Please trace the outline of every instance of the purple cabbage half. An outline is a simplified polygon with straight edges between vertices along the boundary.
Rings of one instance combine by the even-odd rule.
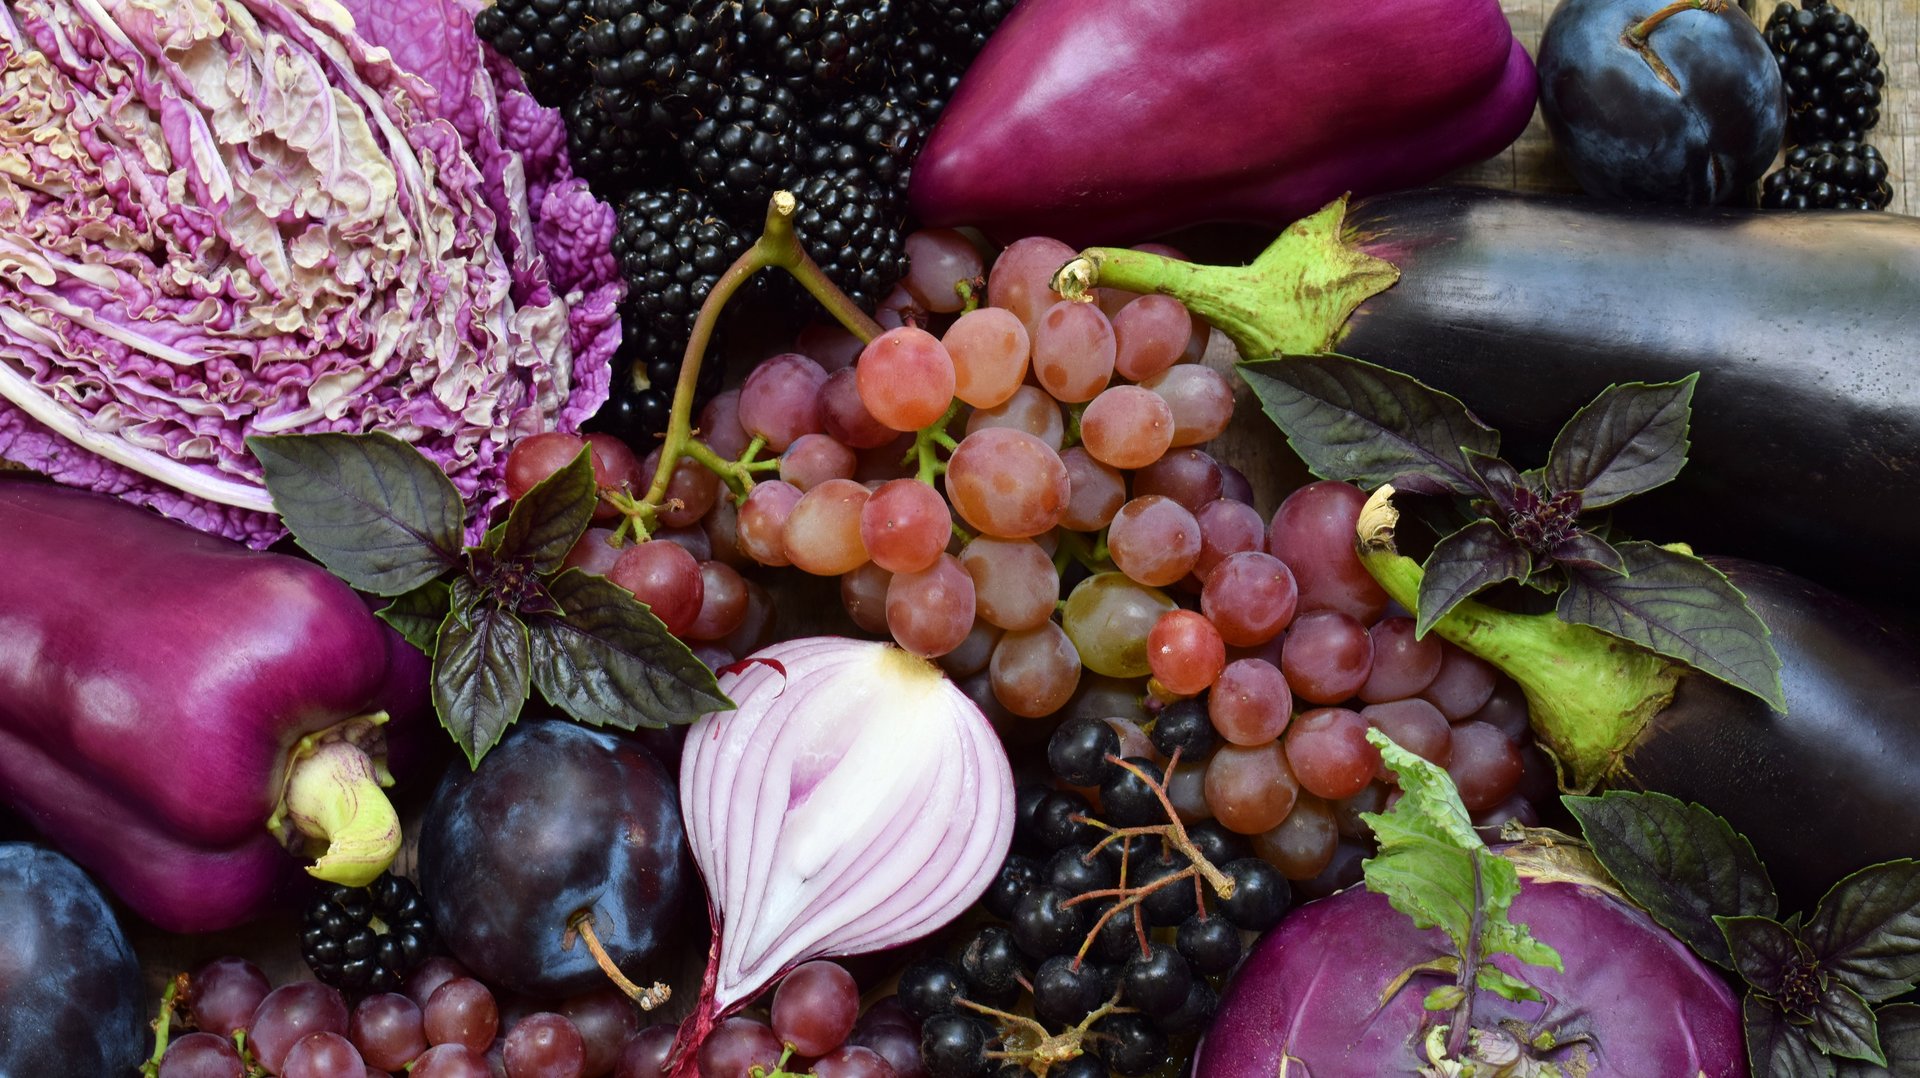
[[[416,445],[446,471],[471,505],[497,502],[507,448],[521,433],[575,428],[606,400],[623,288],[610,252],[614,214],[571,175],[559,114],[536,105],[512,70],[482,47],[459,0],[96,0],[18,0],[0,11],[0,418],[0,456],[71,485],[106,491],[260,547],[284,534],[244,440],[251,433],[384,430]]]
[[[1483,989],[1474,995],[1472,1029],[1490,1032],[1486,1050],[1518,1050],[1527,1060],[1556,1064],[1561,1074],[1603,1078],[1744,1078],[1749,1073],[1739,1003],[1717,972],[1610,887],[1598,869],[1557,847],[1514,846],[1504,851],[1518,866],[1523,887],[1509,915],[1561,955],[1565,973],[1496,956],[1495,964],[1541,991],[1542,1002],[1512,1002]],[[1454,978],[1420,971],[1392,990],[1407,972],[1452,954],[1440,929],[1420,929],[1379,894],[1356,887],[1300,908],[1259,940],[1225,990],[1213,1024],[1194,1061],[1192,1078],[1357,1078],[1433,1074],[1422,1030],[1446,1019],[1446,1012],[1425,1012],[1423,997]],[[1524,1061],[1509,1074],[1538,1074]]]

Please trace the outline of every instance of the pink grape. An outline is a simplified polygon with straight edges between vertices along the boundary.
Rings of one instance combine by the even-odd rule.
[[[1168,497],[1195,514],[1207,504],[1220,498],[1224,482],[1224,474],[1218,462],[1208,454],[1198,449],[1174,449],[1156,461],[1134,472],[1133,493],[1135,497],[1152,494]]]
[[[1270,742],[1284,733],[1291,719],[1293,696],[1287,680],[1273,664],[1255,659],[1242,659],[1226,664],[1208,696],[1208,713],[1213,727],[1227,743],[1244,746],[1256,746]]]
[[[1291,722],[1284,739],[1289,766],[1302,789],[1326,800],[1337,800],[1357,794],[1373,780],[1380,766],[1380,753],[1366,738],[1368,723],[1358,713],[1345,708],[1323,707],[1302,712]]]
[[[978,618],[1005,630],[1034,630],[1050,620],[1058,603],[1060,579],[1051,559],[1034,541],[1022,539],[998,539],[984,534],[970,541],[957,556],[974,583]]]
[[[630,1037],[621,1045],[617,1062],[613,1072],[613,1078],[667,1078],[669,1060],[677,1035],[677,1027],[670,1024],[657,1024],[646,1027]]]
[[[1299,586],[1299,610],[1339,609],[1367,625],[1378,619],[1388,603],[1386,594],[1361,564],[1355,550],[1355,529],[1366,495],[1351,484],[1323,480],[1302,487],[1285,497],[1269,526],[1268,551],[1289,565]]]
[[[955,367],[955,396],[970,406],[987,409],[1002,404],[1020,387],[1028,371],[1031,346],[1027,328],[1013,312],[997,307],[980,307],[963,314],[948,327],[941,339]]]
[[[1335,610],[1317,610],[1300,614],[1290,625],[1282,657],[1282,669],[1295,693],[1304,701],[1323,705],[1340,703],[1354,696],[1371,673],[1373,658],[1371,638],[1366,628],[1349,614]]]
[[[393,1071],[401,1069],[428,1048],[420,1006],[407,996],[396,993],[381,993],[364,997],[355,1007],[351,1017],[348,1034],[365,1062],[379,1069]]]
[[[1164,295],[1145,295],[1132,299],[1111,316],[1116,340],[1116,372],[1130,381],[1140,381],[1157,375],[1180,361],[1193,334],[1193,319],[1185,306],[1178,300]]]
[[[1270,830],[1251,837],[1255,854],[1276,868],[1289,880],[1309,880],[1319,875],[1330,863],[1338,846],[1339,834],[1332,809],[1328,802],[1309,794],[1303,794],[1282,823]]]
[[[775,480],[756,484],[738,508],[737,539],[739,549],[754,561],[762,565],[779,567],[789,564],[785,546],[786,525],[794,508],[804,493],[787,482]]]
[[[484,1053],[459,1043],[445,1043],[430,1048],[417,1059],[408,1073],[408,1078],[492,1078],[493,1073]]]
[[[1443,768],[1451,762],[1452,737],[1451,729],[1444,715],[1429,702],[1418,698],[1408,698],[1388,702],[1371,704],[1361,709],[1360,716],[1372,727],[1380,730],[1398,746]],[[1391,771],[1382,763],[1376,774],[1376,780],[1383,782],[1394,782]]]
[[[889,631],[903,650],[931,659],[949,652],[964,642],[975,618],[975,594],[972,580],[956,557],[943,553],[929,568],[915,573],[896,574],[889,583],[886,602],[886,620]]]
[[[1194,567],[1194,575],[1204,582],[1214,566],[1231,554],[1252,551],[1263,551],[1265,547],[1265,521],[1252,506],[1222,497],[1205,504],[1195,515],[1201,534],[1201,550]]]
[[[889,632],[886,617],[886,596],[890,586],[893,574],[872,561],[840,576],[840,594],[843,607],[855,625],[865,632],[883,634]]]
[[[738,411],[739,421],[745,431],[764,440],[767,447],[775,453],[783,452],[801,435],[820,431],[819,394],[829,375],[820,365],[806,356],[791,352],[774,356],[764,361],[750,373],[742,387]]]
[[[649,541],[630,545],[622,552],[607,575],[607,579],[633,593],[675,636],[684,633],[700,612],[705,588],[699,564],[683,547],[671,542]]]
[[[639,460],[628,445],[613,435],[595,432],[583,436],[590,450],[595,483],[602,496],[592,518],[599,523],[614,520],[621,516],[621,512],[607,501],[605,494],[618,493],[636,497],[644,493],[651,481],[651,474],[642,474]]]
[[[1191,571],[1199,556],[1201,544],[1199,526],[1190,512],[1173,500],[1159,495],[1134,498],[1121,507],[1108,528],[1109,552],[1116,566],[1130,578],[1140,583],[1157,587],[1177,582]]]
[[[890,572],[916,572],[926,568],[945,550],[952,535],[951,514],[944,499],[935,488],[916,479],[903,478],[886,482],[873,492],[860,513],[860,534],[869,555],[876,564]]]
[[[889,444],[901,434],[873,417],[859,396],[857,371],[849,367],[832,372],[822,387],[818,399],[823,433],[848,448],[857,450],[872,449]]]
[[[816,960],[801,964],[785,976],[775,989],[771,1009],[771,1023],[776,1036],[801,1056],[822,1056],[839,1046],[851,1032],[859,1013],[859,989],[852,975],[832,961]]]
[[[1097,460],[1084,447],[1074,446],[1059,454],[1069,476],[1070,499],[1060,521],[1060,526],[1073,531],[1094,532],[1106,527],[1127,499],[1125,480],[1120,471]]]
[[[698,1051],[698,1072],[701,1078],[749,1078],[750,1069],[757,1065],[770,1073],[781,1056],[781,1043],[771,1028],[760,1022],[746,1017],[736,1016],[724,1020],[709,1035]]]
[[[883,331],[925,324],[927,313],[904,285],[895,285],[878,303],[873,312],[874,321]]]
[[[752,439],[741,424],[739,416],[740,389],[729,389],[710,399],[698,416],[697,430],[701,440],[723,458],[738,459]]]
[[[1107,386],[1114,372],[1115,340],[1111,323],[1095,304],[1062,300],[1044,311],[1032,334],[1032,370],[1041,387],[1058,400],[1071,404],[1091,400]]]
[[[779,477],[803,492],[810,490],[829,479],[851,479],[855,473],[858,461],[855,452],[826,434],[818,433],[804,435],[794,441],[780,457]]]
[[[719,496],[721,486],[718,476],[689,456],[682,456],[671,474],[665,497],[658,514],[659,523],[670,528],[684,528],[697,524],[709,511]],[[655,449],[645,459],[641,467],[641,492],[652,483],[660,461],[660,449]]]
[[[1292,773],[1281,741],[1272,741],[1252,746],[1223,745],[1207,761],[1203,787],[1205,798],[1214,818],[1231,831],[1248,835],[1263,833],[1279,825],[1293,809],[1301,787]]]
[[[861,537],[861,515],[871,495],[866,487],[850,479],[829,479],[805,493],[794,506],[787,520],[783,538],[787,560],[801,570],[817,576],[836,576],[852,570],[868,560],[868,553]]]
[[[702,523],[702,529],[707,533],[713,558],[721,561],[737,569],[753,564],[753,560],[746,555],[739,545],[739,508],[730,497],[719,499]]]
[[[1148,663],[1155,679],[1170,692],[1180,695],[1194,695],[1208,689],[1226,666],[1224,644],[1217,630],[1201,614],[1186,610],[1175,610],[1162,615],[1148,635]]]
[[[895,1078],[896,1072],[892,1064],[871,1048],[855,1045],[844,1045],[815,1060],[810,1069],[815,1078]]]
[[[1031,336],[1041,314],[1062,297],[1051,288],[1052,276],[1079,253],[1073,248],[1053,238],[1035,236],[1018,239],[1007,245],[994,261],[988,273],[988,305],[1009,309],[1022,320]]]
[[[361,1078],[366,1066],[360,1054],[345,1037],[333,1032],[321,1032],[311,1034],[299,1041],[289,1052],[279,1073],[286,1078]]]
[[[1101,462],[1120,469],[1141,468],[1159,459],[1170,446],[1173,433],[1172,412],[1158,395],[1137,386],[1119,385],[1104,390],[1088,404],[1081,416],[1081,438],[1088,452]]]
[[[1032,435],[1011,429],[997,428],[974,432],[961,441],[949,460],[944,484],[951,505],[973,529],[1002,538],[1026,538],[1045,532],[1058,524],[1070,498],[1069,480],[1064,464],[1052,449]]]
[[[698,561],[708,560],[712,555],[711,539],[703,529],[696,527],[672,527],[659,529],[652,536],[653,540],[668,542],[680,546]]]
[[[171,1039],[157,1069],[156,1078],[245,1078],[245,1067],[232,1042],[224,1037],[208,1032],[193,1032]]]
[[[1223,488],[1220,497],[1252,506],[1255,502],[1254,491],[1251,483],[1242,471],[1222,461],[1219,465],[1223,475]]]
[[[1034,436],[1056,452],[1064,445],[1066,427],[1059,403],[1037,386],[1020,385],[1006,401],[994,407],[978,409],[969,416],[965,429],[967,435],[994,428],[1007,428],[1019,430]]]
[[[1202,589],[1201,610],[1220,632],[1226,644],[1236,647],[1255,647],[1273,640],[1294,620],[1299,592],[1293,572],[1279,559],[1260,551],[1245,551],[1228,555],[1212,568]]]
[[[864,345],[862,340],[837,322],[829,320],[816,320],[803,327],[794,338],[794,350],[813,359],[830,373],[853,366]]]
[[[1451,756],[1447,768],[1465,806],[1470,813],[1485,812],[1500,804],[1518,787],[1523,774],[1523,762],[1519,751],[1509,739],[1492,726],[1476,722],[1463,722],[1451,727]]]
[[[225,956],[210,961],[190,975],[186,999],[186,1012],[198,1028],[224,1035],[246,1027],[261,1002],[273,988],[265,973],[251,962],[235,956]]]
[[[281,985],[263,998],[249,1023],[247,1040],[254,1057],[270,1071],[278,1072],[295,1045],[309,1035],[322,1032],[345,1033],[349,1026],[349,1013],[343,995],[333,987],[312,980]]]
[[[1357,695],[1367,703],[1380,703],[1415,696],[1427,688],[1439,672],[1443,655],[1440,638],[1431,634],[1423,639],[1414,639],[1414,618],[1403,616],[1382,618],[1369,629],[1374,659],[1371,672]]]
[[[469,977],[455,977],[434,990],[423,1008],[423,1028],[430,1045],[460,1044],[479,1054],[493,1042],[499,1026],[499,1007],[491,992],[479,981]]]
[[[739,627],[746,615],[747,601],[746,582],[737,571],[722,562],[710,560],[699,563],[702,597],[699,610],[682,634],[685,639],[696,641],[710,641],[722,639]]]
[[[1013,714],[1028,718],[1038,718],[1053,714],[1066,704],[1077,687],[1082,667],[1081,659],[1072,642],[1056,623],[1049,621],[1035,629],[1007,632],[995,648],[989,669],[994,696]]]
[[[1233,413],[1233,396],[1231,384],[1219,372],[1201,364],[1187,363],[1173,366],[1139,384],[1161,396],[1169,406],[1175,426],[1171,444],[1177,447],[1196,445],[1210,441],[1226,430]]]
[[[457,977],[471,976],[466,967],[453,958],[441,955],[435,955],[427,958],[409,974],[404,988],[407,996],[423,1008],[433,992],[444,983]]]
[[[932,424],[945,413],[954,396],[956,376],[953,360],[939,339],[922,329],[907,326],[885,332],[867,345],[855,367],[860,399],[871,415],[897,432],[915,431]]]
[[[587,443],[578,435],[555,431],[530,435],[516,441],[507,456],[504,478],[505,491],[510,499],[517,500],[533,487],[575,459]]]
[[[956,679],[969,677],[986,669],[992,653],[1003,633],[1001,629],[983,620],[977,620],[961,644],[938,659],[938,663],[949,676]]]
[[[1419,694],[1434,704],[1452,722],[1462,721],[1484,706],[1492,696],[1498,680],[1498,672],[1492,665],[1451,643],[1442,641],[1442,665],[1433,680]]]
[[[570,1019],[555,1012],[540,1012],[528,1016],[513,1024],[504,1039],[502,1053],[508,1078],[580,1078],[585,1068],[586,1048],[581,1034]]]
[[[984,261],[979,251],[965,235],[953,229],[918,229],[905,237],[903,245],[908,261],[908,270],[902,284],[922,308],[933,313],[949,313],[960,310],[965,301],[958,286],[985,277]]]

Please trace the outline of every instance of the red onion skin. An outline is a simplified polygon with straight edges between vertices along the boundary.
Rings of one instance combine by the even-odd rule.
[[[1191,1078],[1265,1078],[1278,1072],[1284,1055],[1313,1075],[1413,1074],[1419,1071],[1424,994],[1445,982],[1437,975],[1417,975],[1383,1007],[1379,1002],[1389,984],[1407,968],[1451,953],[1441,931],[1418,929],[1381,896],[1357,887],[1302,907],[1259,940],[1224,992],[1215,1020],[1195,1059]],[[1595,1077],[1636,1078],[1665,1074],[1702,1074],[1710,1078],[1746,1078],[1748,1071],[1740,1005],[1718,974],[1639,910],[1592,886],[1525,879],[1510,916],[1560,953],[1566,973],[1496,957],[1497,966],[1524,979],[1543,993],[1548,1003],[1509,1002],[1484,991],[1474,999],[1473,1025],[1486,1029],[1511,1018],[1523,1028],[1552,1028],[1563,1046],[1584,1032],[1598,1048]]]

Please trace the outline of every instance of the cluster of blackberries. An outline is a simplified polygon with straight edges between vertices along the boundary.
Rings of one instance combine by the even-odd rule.
[[[1246,839],[1209,820],[1187,826],[1184,834],[1201,857],[1233,883],[1225,899],[1191,871],[1197,863],[1159,833],[1102,843],[1110,828],[1150,828],[1170,823],[1155,786],[1162,781],[1161,768],[1146,757],[1129,757],[1125,768],[1113,762],[1121,746],[1113,728],[1102,720],[1076,719],[1063,724],[1049,741],[1048,761],[1060,784],[1032,782],[1018,788],[1015,846],[980,902],[990,918],[963,936],[951,951],[922,956],[902,973],[896,993],[901,1004],[922,1023],[922,1059],[932,1078],[981,1078],[1028,1073],[1018,1052],[1038,1041],[1038,1029],[1005,1016],[1028,1010],[1051,1037],[1081,1031],[1081,1056],[1047,1073],[1145,1075],[1167,1064],[1179,1039],[1203,1032],[1218,1003],[1218,985],[1243,957],[1246,938],[1277,923],[1292,901],[1289,884],[1275,867],[1253,856]],[[1156,724],[1156,747],[1165,752],[1198,735],[1192,723]],[[1088,798],[1066,786],[1096,787],[1100,793],[1099,824]]]
[[[1867,29],[1829,0],[1801,0],[1800,6],[1782,1],[1767,21],[1764,33],[1780,68],[1789,107],[1788,152],[1783,167],[1765,178],[1761,205],[1773,208],[1884,209],[1891,196],[1884,159],[1863,140],[1878,123],[1885,76],[1880,56]]]
[[[628,340],[617,363],[613,399],[599,424],[639,445],[664,428],[676,370],[697,308],[716,278],[757,236],[772,192],[792,189],[801,203],[795,229],[817,264],[858,304],[872,310],[905,273],[906,188],[910,163],[961,75],[1014,0],[497,0],[475,16],[476,31],[520,69],[536,97],[563,110],[574,166],[619,213],[618,257],[629,281]],[[770,293],[806,310],[799,288],[774,288]]]
[[[310,904],[303,920],[301,940],[303,958],[318,980],[340,989],[369,992],[397,991],[409,974],[430,956],[435,943],[431,917],[415,885],[405,878],[385,872],[366,888],[331,885]]]

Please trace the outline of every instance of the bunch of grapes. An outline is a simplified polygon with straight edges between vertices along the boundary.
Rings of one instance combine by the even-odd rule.
[[[643,1074],[635,1061],[644,1054],[638,1008],[611,984],[558,1001],[503,1000],[452,958],[436,956],[420,964],[397,992],[374,992],[351,997],[319,981],[297,981],[274,987],[259,967],[239,957],[217,958],[185,977],[178,1016],[195,1031],[170,1038],[155,1078],[247,1078],[264,1073],[282,1078],[385,1078],[396,1071],[417,1078],[612,1078]]]

